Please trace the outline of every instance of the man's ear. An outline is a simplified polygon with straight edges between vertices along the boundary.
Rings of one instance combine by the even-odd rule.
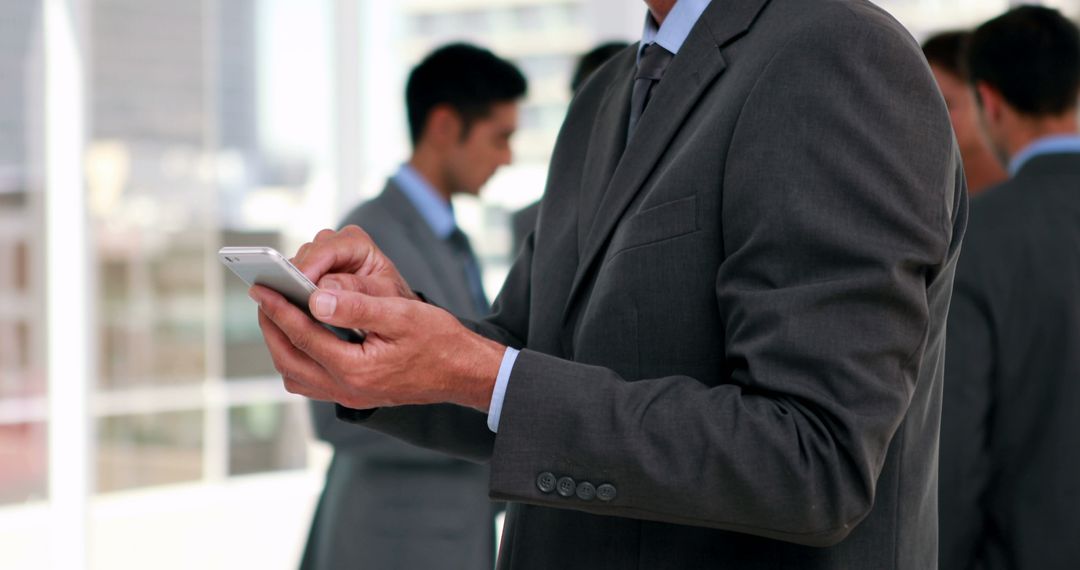
[[[425,130],[425,137],[440,147],[445,147],[457,143],[461,135],[462,121],[459,113],[449,105],[444,104],[434,106],[429,114]]]
[[[980,81],[975,84],[974,88],[977,102],[984,119],[987,123],[992,124],[1000,123],[1005,109],[1005,101],[999,90],[998,90],[986,82]]]

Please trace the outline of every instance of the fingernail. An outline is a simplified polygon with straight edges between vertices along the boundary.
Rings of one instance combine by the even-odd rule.
[[[256,294],[254,293],[252,289],[248,289],[248,295],[257,305],[261,305],[260,301]]]
[[[337,301],[334,295],[327,293],[317,293],[315,301],[315,312],[317,317],[324,318],[332,316],[335,310]]]
[[[335,279],[326,279],[323,283],[322,288],[330,290],[341,290],[341,286],[339,282]]]

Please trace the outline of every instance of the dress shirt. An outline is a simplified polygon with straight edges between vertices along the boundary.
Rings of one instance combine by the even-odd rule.
[[[455,251],[467,257],[466,277],[478,314],[486,314],[490,309],[490,305],[484,293],[479,265],[465,235],[456,225],[452,204],[440,195],[423,176],[408,164],[403,164],[393,177],[393,181],[399,187],[433,232],[439,239],[450,242]]]
[[[1011,160],[1008,168],[1010,176],[1015,176],[1028,161],[1037,156],[1048,154],[1075,153],[1080,153],[1080,135],[1059,135],[1041,138],[1030,144],[1014,156]]]
[[[678,0],[665,19],[662,25],[658,26],[650,13],[646,13],[644,29],[638,51],[638,57],[640,60],[642,49],[649,44],[656,43],[674,55],[676,55],[701,15],[712,0]],[[518,351],[507,347],[500,367],[492,394],[488,416],[488,426],[491,431],[497,432],[503,403],[507,386]]]
[[[400,188],[438,238],[446,241],[456,227],[456,223],[451,203],[441,196],[422,175],[408,164],[403,164],[393,178],[394,183]]]
[[[640,60],[642,50],[648,45],[656,43],[672,54],[677,54],[698,19],[712,0],[678,0],[664,21],[663,26],[658,26],[651,14],[647,12],[641,41],[638,48],[638,60]]]

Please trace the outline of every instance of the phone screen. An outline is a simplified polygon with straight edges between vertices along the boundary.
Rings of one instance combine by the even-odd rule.
[[[226,247],[217,252],[221,261],[249,285],[262,285],[276,291],[311,317],[308,307],[308,298],[318,289],[308,278],[276,250],[266,247]],[[338,327],[320,322],[326,328],[343,340],[355,343],[363,342],[365,335],[363,331]]]

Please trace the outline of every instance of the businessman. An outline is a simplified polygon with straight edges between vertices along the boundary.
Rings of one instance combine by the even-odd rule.
[[[869,2],[853,0],[649,1],[643,39],[598,71],[574,100],[557,141],[537,229],[519,256],[488,320],[464,323],[418,297],[361,228],[322,232],[296,254],[300,268],[325,288],[310,299],[317,318],[373,331],[365,345],[342,344],[270,290],[253,287],[262,329],[287,390],[340,404],[339,417],[451,454],[491,461],[490,495],[510,502],[499,561],[501,568],[932,568],[937,564],[937,444],[945,318],[966,210],[964,181],[946,109],[916,42],[893,19]]]
[[[966,53],[971,35],[971,31],[952,31],[934,35],[923,43],[923,51],[946,102],[964,166],[969,193],[972,197],[992,186],[1004,181],[1007,177],[1006,171],[991,148],[985,134],[980,126],[979,112],[974,93],[970,87],[966,58]]]
[[[940,489],[942,569],[1071,569],[1080,567],[1080,410],[1080,132],[1077,125],[1077,101],[1080,94],[1080,30],[1054,9],[1027,6],[1015,9],[980,26],[973,35],[969,57],[972,87],[978,95],[983,125],[1012,178],[972,201],[968,236],[956,273],[955,293],[950,314],[942,417]]]
[[[387,184],[381,195],[354,209],[342,225],[360,224],[406,280],[441,307],[463,318],[480,319],[489,312],[476,258],[465,234],[457,227],[450,201],[453,194],[476,194],[497,169],[511,161],[510,138],[516,129],[518,100],[525,95],[526,81],[517,68],[486,50],[461,43],[435,50],[413,69],[405,89],[413,153]],[[425,450],[372,431],[337,421],[331,402],[311,402],[317,435],[334,446],[334,454],[312,528],[303,566],[307,568],[422,568],[473,569],[494,567],[494,510],[487,493],[488,467]]]

